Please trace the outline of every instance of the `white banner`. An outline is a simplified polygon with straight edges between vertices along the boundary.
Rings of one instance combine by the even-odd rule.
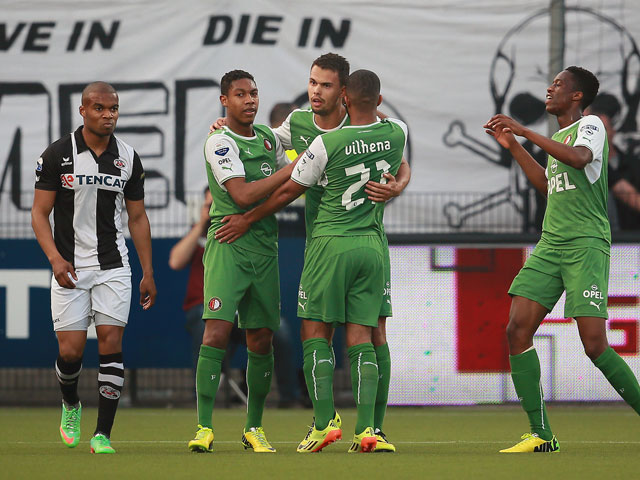
[[[27,223],[36,160],[47,145],[79,125],[80,90],[89,82],[100,79],[114,84],[120,93],[121,113],[117,133],[139,150],[147,173],[148,203],[155,236],[177,234],[168,224],[188,223],[185,207],[187,192],[200,192],[205,185],[202,149],[210,122],[221,114],[218,83],[225,72],[241,67],[255,75],[262,99],[257,121],[266,124],[270,109],[276,102],[305,100],[309,66],[320,54],[332,51],[349,58],[352,69],[367,68],[379,73],[384,101],[381,110],[408,123],[411,131],[409,156],[414,174],[406,195],[392,204],[386,217],[392,232],[413,217],[416,231],[473,228],[484,223],[484,216],[500,214],[502,229],[520,230],[525,183],[512,162],[483,131],[482,124],[497,111],[512,114],[536,129],[547,132],[543,101],[548,80],[549,14],[547,0],[435,1],[408,0],[401,3],[365,0],[289,1],[111,1],[4,1],[0,23],[0,191],[0,236],[11,236],[4,219]],[[577,64],[593,70],[601,79],[601,90],[615,94],[623,106],[618,126],[629,132],[636,129],[640,97],[639,72],[640,6],[635,2],[592,1],[570,2],[566,10],[565,65]],[[415,195],[436,192],[479,193],[473,200],[430,201],[428,218],[407,216],[426,206]]]

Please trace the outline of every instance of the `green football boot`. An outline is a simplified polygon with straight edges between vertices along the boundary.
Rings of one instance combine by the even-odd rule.
[[[67,409],[63,400],[62,407],[62,413],[60,427],[60,433],[62,441],[67,447],[72,448],[76,447],[80,440],[81,431],[80,427],[81,421],[81,414],[82,408],[80,402],[76,408],[72,407]]]

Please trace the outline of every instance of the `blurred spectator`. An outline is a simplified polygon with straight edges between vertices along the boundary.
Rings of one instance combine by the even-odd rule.
[[[191,345],[192,365],[195,371],[205,326],[202,320],[203,304],[203,264],[202,260],[207,231],[210,223],[209,211],[212,201],[212,196],[207,187],[204,196],[204,202],[200,211],[200,217],[190,230],[170,251],[169,265],[172,270],[181,270],[190,265],[189,275],[185,297],[183,303],[186,319],[185,327],[192,339]]]
[[[200,211],[200,217],[187,234],[170,250],[169,265],[172,270],[181,270],[189,266],[190,270],[185,297],[183,303],[183,308],[186,320],[185,327],[191,337],[191,346],[192,368],[196,369],[205,326],[202,316],[204,305],[203,280],[204,270],[202,261],[207,232],[210,224],[209,210],[212,202],[212,196],[207,186],[204,191],[204,201]],[[244,337],[235,324],[230,339],[230,346],[227,351],[223,372],[229,375],[228,366],[238,345],[244,344]],[[242,400],[246,399],[246,386],[241,383],[240,386],[233,385],[236,395]]]
[[[609,147],[608,182],[609,188],[609,205],[608,212],[612,230],[640,230],[640,180],[640,160],[616,144],[615,140],[616,132],[614,124],[621,109],[620,103],[615,96],[607,93],[598,94],[592,104],[584,113],[598,116],[602,121],[607,132]]]

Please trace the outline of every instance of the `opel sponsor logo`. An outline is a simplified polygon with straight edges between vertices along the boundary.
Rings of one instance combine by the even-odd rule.
[[[266,176],[270,176],[273,172],[273,168],[266,162],[264,162],[261,166],[261,170],[264,175]]]

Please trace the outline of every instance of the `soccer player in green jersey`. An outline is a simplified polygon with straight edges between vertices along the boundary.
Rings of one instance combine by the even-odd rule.
[[[263,204],[241,216],[228,217],[216,236],[222,242],[232,242],[239,238],[250,224],[283,207],[320,181],[324,189],[306,252],[298,299],[298,316],[303,319],[302,327],[305,377],[314,408],[315,423],[296,450],[302,453],[317,452],[342,437],[341,429],[334,417],[333,396],[333,357],[329,343],[334,324],[345,324],[348,352],[351,365],[352,385],[358,411],[355,433],[350,452],[374,452],[378,440],[373,426],[378,383],[378,361],[372,341],[383,299],[380,295],[385,283],[382,219],[384,204],[369,200],[364,188],[370,179],[379,181],[386,172],[398,173],[407,136],[407,126],[398,120],[386,119],[379,122],[375,109],[381,102],[379,78],[371,71],[359,70],[350,75],[344,100],[350,113],[351,124],[317,137],[300,157],[290,179]]]
[[[317,136],[337,130],[350,124],[350,118],[343,102],[350,66],[346,58],[334,53],[326,53],[315,59],[311,67],[307,88],[310,108],[294,110],[274,132],[278,137],[286,150],[292,149],[303,153]],[[395,452],[395,446],[388,441],[382,430],[386,412],[391,372],[391,358],[386,336],[386,318],[392,316],[390,274],[390,263],[387,238],[382,227],[382,239],[385,246],[385,285],[382,292],[383,300],[377,326],[373,331],[373,341],[379,368],[379,379],[375,413],[375,429],[378,442],[375,452]],[[403,157],[401,166],[395,176],[388,172],[377,182],[371,180],[367,182],[365,190],[370,200],[383,203],[400,194],[407,187],[411,174],[411,170],[407,161]],[[305,222],[307,241],[311,239],[321,197],[324,190],[321,185],[314,185],[307,190],[305,196]],[[313,332],[306,332],[303,323],[301,334],[302,340],[306,341]],[[224,125],[223,119],[218,119],[212,128]],[[336,412],[333,418],[339,426],[341,421],[339,416]],[[333,331],[327,331],[327,340],[331,343]],[[379,117],[385,116],[377,111]]]
[[[210,134],[204,148],[208,181],[213,200],[210,212],[211,222],[204,254],[204,319],[206,324],[197,366],[196,378],[198,409],[198,428],[195,438],[189,442],[189,449],[198,452],[212,451],[212,412],[220,378],[222,363],[237,310],[239,327],[245,329],[248,353],[247,379],[248,391],[247,419],[241,442],[245,448],[251,448],[256,452],[276,452],[267,440],[261,423],[266,397],[270,389],[273,367],[272,338],[280,323],[277,248],[277,223],[273,214],[252,225],[246,236],[233,244],[221,244],[214,239],[214,233],[222,225],[221,219],[227,215],[243,213],[270,194],[290,176],[294,163],[289,163],[281,143],[268,126],[253,124],[259,103],[258,89],[252,75],[242,70],[234,70],[225,74],[221,81],[221,103],[227,110],[227,126]]]
[[[507,334],[513,383],[517,394],[530,422],[530,432],[523,435],[519,443],[500,452],[559,452],[559,444],[549,424],[540,381],[540,364],[533,342],[533,337],[542,320],[553,308],[562,293],[566,290],[565,316],[575,318],[586,354],[628,404],[640,415],[640,387],[631,369],[608,344],[606,330],[610,246],[611,240],[607,209],[607,178],[608,144],[604,125],[596,115],[582,115],[598,93],[599,81],[590,71],[573,65],[559,73],[548,88],[545,102],[547,112],[557,117],[560,129],[549,139],[521,125],[507,116],[497,114],[485,124],[486,132],[497,140],[500,145],[509,150],[534,186],[548,198],[541,238],[532,254],[514,280],[509,290],[512,300]],[[548,153],[548,163],[545,170],[523,148],[514,136],[521,136],[536,144]]]

